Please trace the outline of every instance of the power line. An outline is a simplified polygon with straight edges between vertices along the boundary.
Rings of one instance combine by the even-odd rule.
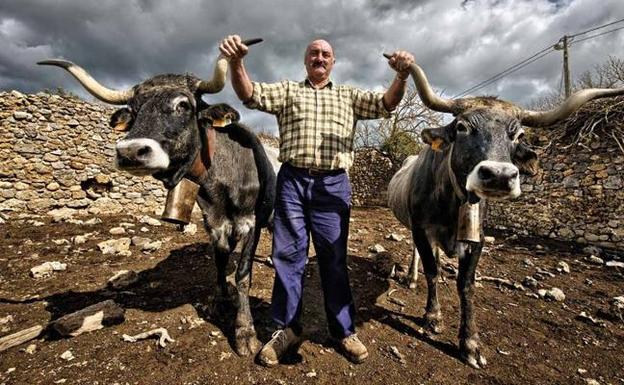
[[[513,65],[485,80],[462,92],[452,97],[454,98],[461,97],[467,94],[472,91],[477,90],[486,86],[497,80],[506,76],[544,56],[554,50],[553,46],[551,45],[537,52],[531,56]]]
[[[571,35],[569,35],[567,36],[571,38],[581,35],[600,29],[604,28],[611,25],[619,23],[624,21],[624,18],[596,27],[582,32],[581,32]]]
[[[574,44],[587,40],[594,38],[610,33],[620,30],[624,29],[624,27],[620,27],[618,28],[612,29],[604,32],[586,37],[582,39],[572,41],[570,44],[570,45]]]
[[[505,77],[528,65],[554,51],[557,44],[549,46],[527,58],[515,64],[485,80],[452,97],[455,98],[462,97],[471,92],[476,91],[489,85],[496,81]],[[584,31],[568,36],[571,40],[572,37],[583,35],[587,33],[613,25],[624,21],[624,19],[621,19]],[[569,43],[571,45],[623,29],[624,27],[619,27],[597,34],[586,37],[582,39],[574,40]]]

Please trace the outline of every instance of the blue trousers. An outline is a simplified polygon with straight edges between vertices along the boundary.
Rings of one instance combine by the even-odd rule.
[[[306,170],[294,167],[286,163],[281,167],[277,177],[277,191],[275,205],[272,259],[276,273],[272,295],[272,314],[274,322],[281,328],[292,327],[296,332],[301,333],[301,326],[299,322],[302,306],[303,280],[309,242],[308,235],[310,233],[317,254],[324,299],[325,310],[331,335],[336,338],[342,338],[355,333],[353,317],[355,310],[350,287],[346,261],[347,245],[351,200],[351,187],[347,174],[343,171],[325,175],[310,175]]]

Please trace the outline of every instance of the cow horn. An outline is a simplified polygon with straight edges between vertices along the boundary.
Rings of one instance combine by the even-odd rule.
[[[219,56],[215,68],[212,79],[208,81],[202,80],[197,84],[197,90],[203,93],[217,93],[223,89],[225,85],[228,66],[228,62],[226,58],[222,56]],[[259,43],[264,40],[260,38],[254,38],[252,39],[245,40],[240,43],[248,46],[253,45]]]
[[[197,90],[202,93],[217,93],[223,89],[225,85],[228,66],[228,62],[226,58],[222,56],[219,56],[214,71],[212,80],[205,81],[207,80],[202,80],[197,83]]]
[[[112,90],[103,86],[92,77],[81,67],[69,61],[56,59],[46,60],[40,61],[36,64],[43,65],[51,65],[63,68],[75,77],[87,91],[100,100],[111,104],[124,105],[133,95],[133,89],[123,90],[125,91]]]
[[[568,117],[585,103],[591,100],[600,98],[616,96],[624,94],[624,88],[610,89],[601,89],[593,88],[578,91],[566,99],[561,105],[554,109],[546,111],[539,111],[523,110],[521,117],[522,124],[531,127],[539,127],[551,125]]]
[[[423,70],[416,64],[414,63],[410,65],[409,71],[412,76],[420,98],[425,105],[426,106],[431,109],[439,112],[452,113],[456,113],[457,103],[452,99],[444,99],[435,94],[431,87]],[[392,58],[390,54],[384,53],[383,55],[388,59]]]

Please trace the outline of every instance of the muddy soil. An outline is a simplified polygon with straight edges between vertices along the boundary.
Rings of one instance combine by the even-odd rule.
[[[553,274],[540,274],[537,288],[513,287],[485,280],[478,281],[475,297],[476,317],[489,366],[481,370],[470,369],[459,360],[457,348],[458,304],[452,269],[454,261],[447,261],[439,291],[446,328],[442,334],[431,339],[421,329],[427,286],[421,274],[416,290],[411,290],[398,280],[387,277],[392,263],[407,264],[411,248],[407,231],[384,208],[357,208],[352,215],[349,265],[351,281],[356,300],[358,334],[368,347],[371,355],[364,364],[354,366],[329,345],[316,259],[310,258],[306,274],[304,321],[306,342],[279,367],[268,369],[255,364],[252,357],[237,357],[232,348],[232,310],[214,311],[215,267],[200,222],[197,235],[182,234],[173,225],[151,226],[139,223],[133,215],[103,217],[100,224],[51,223],[49,218],[38,218],[44,225],[34,226],[30,218],[10,219],[0,227],[0,337],[37,324],[41,324],[110,297],[126,309],[126,322],[72,338],[43,337],[0,353],[0,384],[389,384],[584,384],[591,378],[602,384],[624,384],[624,323],[606,316],[611,298],[624,295],[624,275],[618,269],[588,263],[584,253],[567,245],[536,239],[518,239],[508,234],[495,234],[495,242],[487,244],[479,266],[479,275],[521,282],[541,269]],[[259,339],[267,342],[272,331],[269,310],[273,271],[267,257],[270,252],[270,235],[264,233],[253,267],[252,306]],[[110,235],[108,230],[125,222],[132,223],[127,232],[164,242],[160,249],[148,254],[131,245],[131,256],[102,255],[96,243],[121,236]],[[132,335],[157,327],[165,327],[176,341],[161,349],[152,339],[131,344],[122,340],[122,334]],[[121,290],[107,290],[106,283],[117,270],[138,271],[139,281]],[[65,262],[68,268],[41,279],[30,278],[30,268],[47,261]],[[537,298],[537,289],[559,288],[566,294],[563,303]],[[569,263],[571,273],[561,274],[555,269],[560,260]],[[91,233],[85,244],[72,244],[72,236]],[[387,251],[376,256],[367,249],[380,243]],[[407,237],[400,242],[385,238],[393,232]],[[594,318],[596,323],[577,317],[583,311]],[[69,349],[74,358],[67,361],[60,356]]]

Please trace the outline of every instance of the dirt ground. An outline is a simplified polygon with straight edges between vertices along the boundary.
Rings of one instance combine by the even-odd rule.
[[[604,315],[613,297],[624,295],[624,277],[621,270],[587,263],[584,253],[567,245],[497,233],[494,242],[487,245],[479,266],[479,275],[522,282],[526,276],[541,277],[536,288],[515,288],[484,280],[478,281],[475,298],[476,317],[489,366],[482,370],[471,369],[457,358],[458,301],[451,266],[455,261],[447,262],[439,290],[446,330],[432,340],[421,329],[427,287],[421,274],[416,291],[387,276],[389,258],[406,266],[410,250],[409,237],[399,242],[385,238],[390,234],[409,235],[385,208],[359,208],[354,210],[351,228],[349,269],[358,312],[358,333],[371,351],[365,364],[353,365],[333,350],[328,341],[316,258],[312,257],[307,267],[304,318],[306,342],[284,364],[270,370],[255,364],[252,357],[238,357],[230,346],[232,312],[212,312],[216,270],[200,224],[197,235],[182,234],[173,225],[151,226],[140,223],[133,215],[104,217],[100,224],[51,223],[49,218],[38,218],[44,224],[34,225],[31,218],[10,218],[0,229],[0,337],[37,324],[41,324],[110,297],[126,309],[126,322],[72,338],[43,337],[0,353],[0,384],[402,384],[585,384],[591,378],[602,384],[624,384],[624,324]],[[269,310],[273,271],[267,257],[270,251],[270,235],[264,234],[255,259],[251,303],[260,340],[268,340],[272,331]],[[108,230],[125,222],[130,233],[164,241],[161,249],[147,254],[131,245],[132,256],[103,255],[96,245],[103,240],[121,237],[110,235]],[[133,335],[155,327],[165,327],[176,341],[161,349],[152,339],[131,344],[122,340],[123,333]],[[140,281],[122,290],[107,290],[106,283],[115,272],[124,269],[138,271]],[[68,269],[37,280],[29,276],[30,268],[47,261],[65,262]],[[558,287],[565,293],[565,301],[558,302],[537,298],[537,290]],[[380,244],[388,251],[377,256],[367,251],[373,244]],[[72,236],[92,233],[85,244],[73,244]],[[570,274],[558,273],[556,267],[561,260],[570,264]],[[597,325],[577,316],[583,311],[595,318]],[[60,356],[69,349],[74,358],[67,361]]]

